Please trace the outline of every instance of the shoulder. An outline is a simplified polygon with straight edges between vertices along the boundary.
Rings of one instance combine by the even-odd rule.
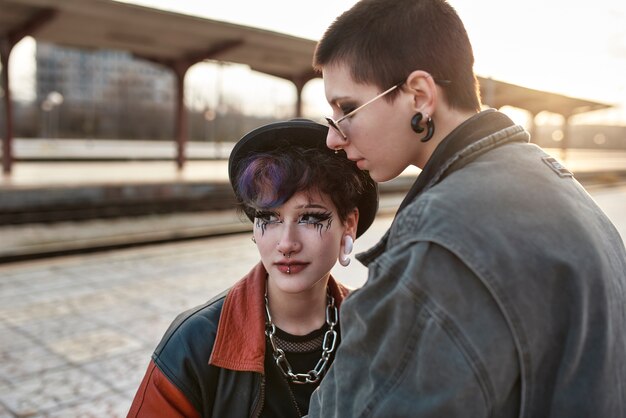
[[[504,397],[515,383],[518,373],[516,348],[505,317],[494,297],[471,268],[452,252],[433,242],[420,242],[405,247],[393,257],[381,256],[366,284],[348,299],[342,311],[342,321],[351,325],[345,327],[346,339],[342,334],[342,344],[349,342],[355,335],[352,331],[367,333],[368,329],[359,331],[360,324],[374,330],[386,330],[385,337],[372,345],[384,352],[386,344],[394,353],[394,364],[373,365],[369,367],[391,370],[402,377],[404,383],[419,388],[426,384],[432,388],[444,386],[459,399],[450,403],[459,406],[468,398],[483,399],[485,404],[473,403],[477,408],[480,404],[489,409],[506,401]],[[449,382],[456,382],[453,388]]]
[[[172,354],[188,346],[194,346],[194,352],[203,347],[203,353],[210,356],[222,311],[222,307],[228,291],[225,291],[203,304],[188,310],[178,315],[174,320],[165,333],[154,353],[155,360]]]
[[[544,202],[559,200],[558,191],[564,187],[576,187],[570,179],[564,179],[555,175],[543,161],[547,154],[535,145],[523,143],[509,143],[483,153],[470,161],[459,161],[452,166],[453,171],[431,187],[424,190],[398,214],[390,232],[390,242],[394,244],[400,242],[448,238],[455,239],[463,236],[463,232],[477,225],[488,230],[493,230],[488,224],[495,224],[497,220],[504,223],[519,218],[520,214],[531,213]]]

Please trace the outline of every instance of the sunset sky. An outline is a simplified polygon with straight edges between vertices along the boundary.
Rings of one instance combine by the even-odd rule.
[[[616,105],[614,109],[579,117],[580,122],[626,125],[626,3],[622,0],[596,0],[592,4],[576,0],[450,0],[464,22],[473,45],[476,59],[475,71],[479,75],[529,87]],[[198,16],[252,26],[316,40],[335,17],[355,3],[353,0],[319,0],[315,2],[304,2],[289,0],[230,0],[226,1],[170,0],[123,0],[130,2]],[[197,65],[188,74],[188,82],[200,87],[195,89],[196,93],[204,88],[207,93],[215,89],[217,79],[224,89],[233,89],[233,94],[245,78],[259,89],[254,99],[242,91],[239,101],[244,109],[263,105],[263,96],[272,96],[274,106],[285,107],[292,101],[293,89],[288,83],[266,82],[267,77],[251,73],[244,68],[230,67],[229,72],[217,75],[215,67]],[[321,83],[313,81],[304,91],[304,98],[309,110],[325,113],[328,107],[325,103]],[[284,97],[283,102],[276,103],[277,97]]]

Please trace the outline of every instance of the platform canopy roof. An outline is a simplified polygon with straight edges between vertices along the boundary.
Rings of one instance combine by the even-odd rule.
[[[311,64],[312,56],[316,42],[279,33],[192,16],[108,0],[0,0],[0,38],[8,36],[31,35],[37,40],[73,47],[96,49],[111,49],[128,51],[139,57],[165,63],[182,62],[194,63],[209,59],[246,64],[256,71],[291,80],[311,79],[315,77]]]
[[[535,115],[542,111],[547,111],[559,114],[568,117],[573,115],[611,107],[611,105],[594,101],[566,96],[564,95],[533,89],[478,76],[483,103],[495,108],[499,108],[506,105],[524,109]]]
[[[290,80],[300,85],[317,76],[312,70],[311,63],[316,41],[249,27],[109,0],[0,0],[0,38],[31,35],[36,39],[61,45],[83,48],[124,50],[140,57],[167,64],[185,63],[192,64],[207,59],[211,59],[248,65],[253,70]],[[534,114],[544,110],[568,116],[578,113],[610,107],[605,104],[532,89],[491,79],[479,77],[483,99],[489,106],[497,108],[508,105],[528,110]]]

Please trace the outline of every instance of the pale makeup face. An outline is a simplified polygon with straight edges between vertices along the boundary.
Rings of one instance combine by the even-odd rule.
[[[332,149],[341,148],[345,150],[349,159],[355,161],[361,170],[368,170],[374,181],[383,182],[395,178],[416,160],[419,150],[419,142],[410,126],[410,120],[414,113],[410,95],[400,92],[400,96],[390,103],[383,98],[376,100],[340,123],[340,127],[347,136],[345,141],[338,132],[330,127],[326,145]],[[345,65],[338,64],[325,67],[323,73],[326,98],[333,110],[333,118],[337,120],[382,92],[376,85],[359,84],[354,81]]]
[[[267,270],[271,287],[284,294],[294,294],[311,291],[316,288],[325,288],[331,270],[338,258],[342,240],[347,228],[342,222],[332,201],[325,194],[314,192],[298,192],[280,207],[258,212],[254,222],[254,236],[263,264]]]

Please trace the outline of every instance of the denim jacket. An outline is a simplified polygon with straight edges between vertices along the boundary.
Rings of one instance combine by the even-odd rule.
[[[492,110],[479,113],[448,136],[433,154],[382,240],[372,249],[358,257],[369,269],[368,281],[345,301],[342,308],[342,344],[328,375],[313,396],[308,417],[626,417],[626,250],[616,229],[572,175],[537,146],[528,143],[529,135],[501,114]]]

